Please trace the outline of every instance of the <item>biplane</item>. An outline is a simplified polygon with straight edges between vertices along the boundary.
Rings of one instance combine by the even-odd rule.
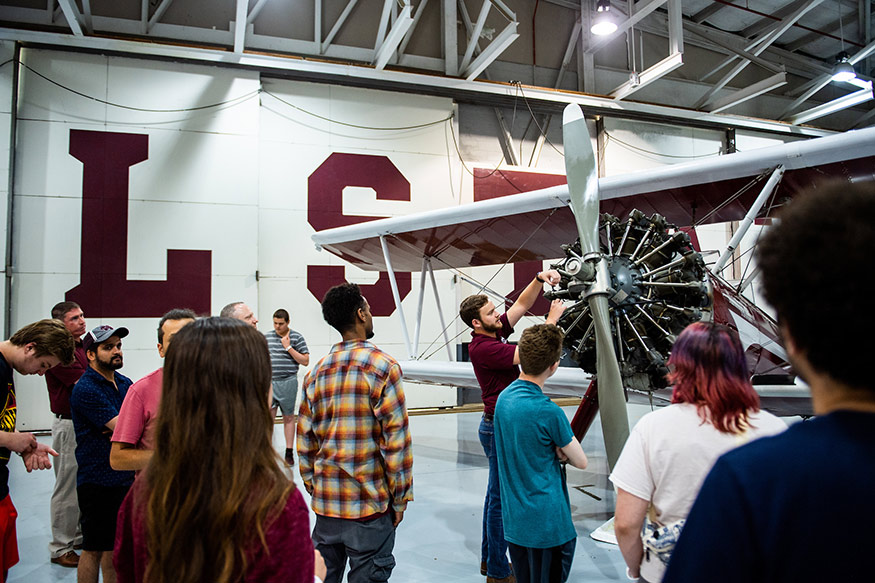
[[[739,332],[763,407],[780,415],[811,414],[807,386],[795,379],[781,343],[776,322],[741,293],[756,273],[734,285],[719,275],[751,224],[771,217],[774,211],[797,193],[829,180],[875,181],[875,127],[624,175],[598,178],[591,139],[580,107],[571,105],[565,110],[563,128],[567,184],[433,211],[383,219],[317,232],[311,238],[322,248],[363,269],[388,271],[410,355],[417,353],[411,348],[393,270],[422,272],[418,319],[428,277],[436,295],[433,270],[548,260],[563,275],[561,284],[544,295],[565,300],[567,308],[559,324],[566,332],[565,351],[579,367],[564,368],[544,386],[547,393],[584,395],[573,425],[580,438],[599,410],[609,465],[613,467],[629,432],[626,404],[631,397],[667,405],[671,392],[665,388],[665,364],[675,337],[689,323],[705,318],[725,324]],[[405,379],[465,387],[478,387],[469,362],[402,361]],[[742,221],[732,240],[713,265],[706,266],[692,225]],[[438,306],[442,329],[449,328]]]

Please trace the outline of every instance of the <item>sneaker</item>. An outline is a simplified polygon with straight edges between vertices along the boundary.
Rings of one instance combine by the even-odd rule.
[[[63,567],[72,568],[77,568],[79,563],[79,555],[71,550],[64,554],[50,559],[51,563],[57,564]]]
[[[294,463],[293,450],[289,448],[286,448],[284,458],[287,464],[291,465],[289,466],[294,466]]]
[[[487,565],[486,561],[481,561],[480,570],[480,574],[483,576],[487,576]]]

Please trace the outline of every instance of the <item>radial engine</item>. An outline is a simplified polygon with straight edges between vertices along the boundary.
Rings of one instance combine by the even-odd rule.
[[[710,315],[711,302],[706,268],[701,254],[693,249],[689,235],[657,214],[649,217],[634,209],[624,222],[609,214],[601,214],[599,229],[601,250],[611,276],[608,294],[612,337],[625,388],[648,391],[665,387],[669,353],[677,336],[687,325]],[[545,294],[548,299],[573,300],[557,323],[565,332],[565,352],[586,372],[596,373],[596,345],[591,313],[586,299],[590,293],[594,270],[582,256],[579,241],[562,247],[566,257],[552,266],[562,275],[560,284]]]

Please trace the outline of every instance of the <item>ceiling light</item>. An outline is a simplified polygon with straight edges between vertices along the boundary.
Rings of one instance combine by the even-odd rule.
[[[854,67],[849,61],[847,53],[840,54],[839,59],[832,71],[832,81],[841,82],[847,82],[856,78],[856,73]]]
[[[590,30],[593,34],[601,36],[608,35],[616,31],[618,27],[616,23],[610,14],[610,0],[597,0],[596,5],[596,15]]]

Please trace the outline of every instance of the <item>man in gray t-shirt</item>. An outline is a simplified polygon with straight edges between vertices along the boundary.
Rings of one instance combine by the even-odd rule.
[[[285,461],[294,466],[294,441],[296,430],[296,402],[298,386],[297,373],[300,365],[307,366],[309,362],[309,350],[303,337],[299,332],[289,329],[289,313],[284,309],[278,309],[273,315],[273,324],[274,330],[265,334],[269,349],[272,371],[273,400],[270,413],[274,418],[278,406],[282,412],[286,445]]]

